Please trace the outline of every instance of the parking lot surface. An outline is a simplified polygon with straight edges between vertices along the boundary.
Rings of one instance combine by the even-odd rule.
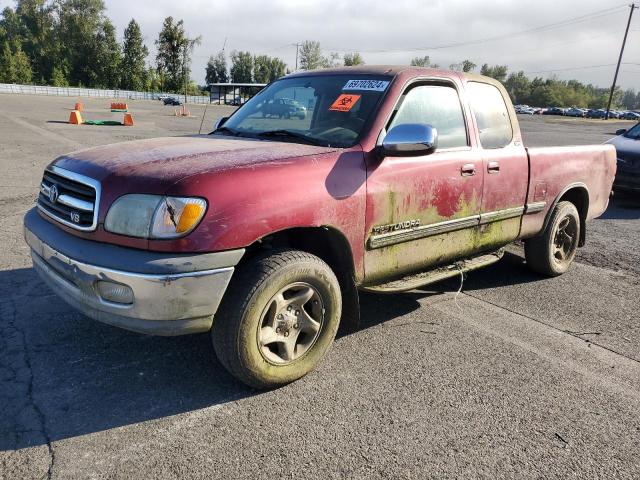
[[[460,278],[404,294],[388,296],[362,294],[362,328],[355,333],[339,338],[328,357],[315,372],[289,386],[265,393],[248,389],[231,378],[215,360],[208,335],[167,338],[139,335],[88,320],[51,293],[35,275],[21,229],[22,216],[33,205],[43,168],[57,155],[80,148],[132,139],[199,132],[204,106],[190,106],[192,118],[173,117],[173,108],[149,101],[130,102],[136,127],[66,125],[75,98],[0,96],[0,246],[0,478],[227,478],[640,478],[640,203],[631,198],[614,199],[604,216],[588,224],[587,243],[568,274],[551,280],[528,272],[520,245],[513,245],[500,263],[468,275],[460,288]],[[520,117],[527,146],[602,143],[628,123],[537,117]],[[85,99],[85,119],[118,119],[107,108],[109,100]],[[209,106],[202,131],[209,131],[215,118],[230,113],[230,107]]]

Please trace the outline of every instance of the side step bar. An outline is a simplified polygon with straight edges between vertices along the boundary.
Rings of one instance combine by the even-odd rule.
[[[453,264],[414,274],[382,284],[358,288],[365,292],[389,294],[408,291],[450,278],[460,275],[461,272],[469,272],[492,264],[501,259],[504,254],[504,248],[495,252],[459,261]]]

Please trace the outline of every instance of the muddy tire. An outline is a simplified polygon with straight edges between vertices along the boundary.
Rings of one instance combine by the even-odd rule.
[[[580,221],[579,214],[573,203],[566,201],[562,201],[557,204],[552,214],[546,229],[542,235],[525,241],[525,255],[528,266],[534,271],[549,276],[557,276],[566,272],[575,258],[580,237]]]
[[[220,308],[215,316],[211,333],[214,349],[219,360],[230,373],[247,385],[260,389],[277,387],[298,379],[310,372],[318,365],[330,348],[337,332],[341,314],[341,294],[338,280],[329,266],[319,258],[305,252],[293,250],[279,250],[260,256],[246,263],[236,271]]]

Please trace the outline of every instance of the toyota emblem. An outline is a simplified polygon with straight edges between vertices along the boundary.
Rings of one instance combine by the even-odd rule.
[[[58,185],[52,184],[49,189],[49,199],[51,203],[56,203],[57,200],[59,196],[59,192],[57,186]]]

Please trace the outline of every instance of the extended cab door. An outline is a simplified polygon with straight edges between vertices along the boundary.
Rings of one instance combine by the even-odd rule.
[[[526,198],[529,179],[528,157],[521,139],[517,121],[507,93],[499,84],[473,80],[466,83],[467,94],[478,132],[478,142],[482,149],[482,166],[485,173],[480,216],[480,224],[477,247],[481,250],[489,250],[503,246],[516,239],[519,235]]]
[[[469,113],[460,98],[458,90],[460,86],[449,81],[415,82],[404,91],[386,127],[386,132],[397,125],[408,123],[428,124],[438,130],[438,149],[430,155],[414,157],[385,157],[368,171],[365,261],[365,283],[372,284],[391,277],[399,276],[468,255],[474,251],[481,204],[484,172],[481,153],[474,145],[468,134]]]

